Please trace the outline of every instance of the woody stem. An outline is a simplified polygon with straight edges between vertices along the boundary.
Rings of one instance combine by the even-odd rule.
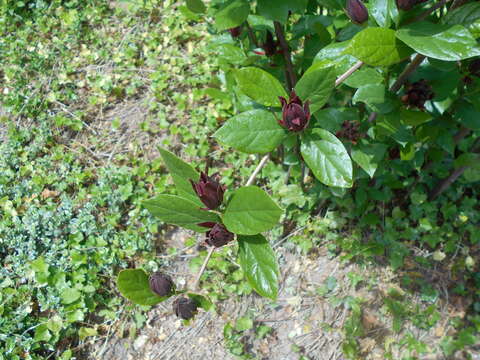
[[[194,286],[193,286],[195,291],[198,290],[200,279],[205,270],[208,263],[216,247],[212,246],[208,249],[208,251],[207,255],[195,279]]]
[[[288,44],[285,37],[281,23],[277,21],[274,21],[275,32],[281,48],[282,48],[282,52],[285,60],[286,70],[285,68],[287,84],[290,91],[295,87],[297,81],[296,76],[291,58],[291,55]]]

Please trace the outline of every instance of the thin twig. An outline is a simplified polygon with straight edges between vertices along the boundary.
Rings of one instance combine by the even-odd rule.
[[[255,179],[258,174],[266,164],[270,156],[270,153],[269,153],[263,157],[260,162],[255,169],[249,178],[245,185],[245,186],[249,186],[252,185]]]
[[[408,21],[406,21],[405,25],[408,24],[415,22],[424,20],[427,17],[436,10],[446,5],[450,0],[441,0],[438,2],[430,8],[418,16]]]
[[[358,61],[350,68],[343,74],[339,76],[335,82],[335,87],[337,87],[338,86],[350,76],[364,64],[362,61]]]
[[[463,167],[456,168],[448,177],[444,179],[430,192],[429,196],[429,200],[434,200],[442,193],[466,171],[470,166],[461,166]],[[475,153],[480,151],[480,137],[476,139],[476,140],[472,146],[470,152]]]
[[[286,71],[287,77],[286,75],[287,85],[291,91],[295,86],[297,81],[296,76],[291,58],[291,54],[285,37],[281,23],[277,21],[274,21],[275,32],[278,40],[280,44],[285,61],[286,65]]]
[[[410,63],[399,76],[395,82],[390,88],[389,90],[394,93],[396,93],[406,81],[407,79],[413,71],[415,71],[418,66],[422,63],[425,58],[425,56],[420,54],[417,54]]]
[[[213,246],[209,248],[208,253],[205,259],[199,272],[198,273],[194,283],[194,289],[195,291],[198,290],[200,279],[205,270],[208,263],[212,255],[215,250],[215,247]]]

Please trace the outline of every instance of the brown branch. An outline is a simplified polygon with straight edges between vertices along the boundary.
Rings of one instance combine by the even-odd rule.
[[[285,37],[281,23],[277,21],[274,21],[275,32],[280,45],[281,46],[286,65],[286,75],[287,85],[291,91],[295,86],[297,81],[296,76],[291,58],[291,54]]]
[[[406,81],[412,72],[416,70],[416,69],[422,62],[425,58],[425,56],[418,53],[410,63],[399,76],[395,82],[390,88],[389,91],[393,92],[393,93],[397,92]]]
[[[470,166],[461,166],[463,167],[456,168],[448,177],[444,179],[430,192],[429,196],[429,200],[434,200],[458,179]],[[470,152],[476,153],[480,151],[480,137],[476,139],[476,140],[472,146]]]
[[[421,21],[425,19],[427,17],[432,13],[438,9],[446,5],[450,0],[441,0],[438,2],[430,8],[418,16],[408,21],[406,21],[405,25],[410,24],[414,22]]]
[[[338,86],[350,76],[364,64],[362,61],[358,61],[350,68],[343,74],[338,77],[335,82],[335,87],[337,87]]]
[[[268,153],[262,158],[260,162],[255,169],[249,178],[245,185],[245,186],[249,186],[252,185],[255,179],[255,178],[262,169],[266,164],[270,156],[270,153]]]

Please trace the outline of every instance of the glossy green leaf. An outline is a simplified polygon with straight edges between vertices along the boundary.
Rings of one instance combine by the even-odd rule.
[[[251,98],[255,101],[265,106],[280,106],[278,96],[288,97],[288,95],[280,82],[274,76],[259,68],[251,67],[247,67],[236,71],[235,73],[235,77],[241,91]]]
[[[356,71],[344,81],[344,84],[354,88],[359,88],[366,85],[377,84],[381,84],[384,80],[382,75],[374,68],[365,67]]]
[[[205,232],[205,228],[197,225],[198,223],[209,222],[218,222],[218,216],[211,212],[201,209],[199,205],[191,201],[175,195],[158,195],[157,197],[143,202],[144,207],[148,209],[152,214],[167,224],[173,224],[199,232]]]
[[[118,274],[117,281],[117,287],[120,293],[126,298],[136,304],[141,305],[146,305],[151,306],[168,299],[168,296],[164,297],[159,296],[152,292],[149,285],[149,278],[145,271],[141,269],[127,269],[122,271]]]
[[[328,186],[347,188],[353,186],[352,174],[353,170],[351,160],[342,142],[326,130],[314,128],[302,137],[301,150],[302,155],[306,163],[318,180]]]
[[[189,179],[193,180],[196,183],[199,179],[199,173],[190,165],[172,153],[160,147],[158,147],[161,156],[169,172],[172,177],[178,193],[182,197],[186,198],[201,206],[203,205],[194,191]]]
[[[220,44],[213,49],[218,53],[218,60],[224,61],[227,63],[235,65],[240,65],[244,63],[247,57],[242,49],[238,47],[231,44]]]
[[[385,100],[385,86],[381,84],[368,84],[370,85],[365,85],[359,88],[353,96],[352,101],[354,104],[358,102],[363,102],[370,106],[377,104],[382,104]]]
[[[480,2],[473,2],[464,5],[453,10],[448,12],[442,19],[442,24],[453,25],[463,25],[473,33],[475,33],[475,25],[479,26],[478,25],[480,18]]]
[[[353,159],[372,179],[378,166],[383,159],[385,153],[387,149],[387,145],[377,143],[379,144],[360,144],[352,149],[351,155]]]
[[[257,0],[257,7],[258,13],[268,19],[285,23],[288,17],[289,11],[296,13],[303,13],[306,8],[308,0],[297,0],[293,1],[289,0]]]
[[[326,68],[322,68],[311,71],[307,71],[300,79],[296,85],[295,90],[297,94],[304,102],[308,100],[310,103],[310,111],[314,112],[322,108],[330,97],[330,95],[334,88],[335,84],[335,74],[333,66]]]
[[[376,66],[388,66],[399,62],[408,57],[412,52],[407,46],[396,38],[394,30],[382,28],[366,28],[354,36],[350,42],[349,46],[345,49],[344,53],[352,55],[358,59],[369,65]]]
[[[255,186],[245,186],[234,191],[223,215],[223,222],[227,229],[235,234],[248,235],[254,235],[269,230],[277,224],[278,224],[282,211],[266,192]]]
[[[429,113],[424,111],[417,111],[409,109],[401,108],[400,111],[400,115],[402,123],[406,125],[413,126],[418,126],[422,124],[431,120],[433,116]]]
[[[204,13],[206,10],[206,8],[202,0],[186,0],[186,5],[189,10],[195,13]]]
[[[238,236],[239,250],[239,261],[245,275],[249,283],[259,295],[275,300],[278,293],[279,272],[276,257],[273,250],[264,236],[259,234],[252,236]]]
[[[480,49],[470,32],[464,27],[460,25],[447,25],[435,24],[427,22],[421,22],[412,24],[397,31],[396,36],[402,41],[419,53],[423,55],[437,59],[448,61],[456,61],[480,55]]]
[[[319,51],[316,55],[314,59],[314,65],[320,67],[327,68],[333,66],[335,67],[335,74],[338,76],[346,71],[358,61],[355,57],[344,53],[345,49],[350,45],[350,41],[346,41],[342,42],[335,42],[328,45]]]
[[[480,130],[480,113],[476,107],[466,101],[461,101],[456,104],[454,113],[454,117],[460,121],[466,127],[473,130]]]
[[[248,153],[266,153],[275,149],[282,141],[286,135],[286,131],[280,126],[272,113],[268,111],[260,109],[255,109],[237,115],[227,121],[220,129],[215,132],[214,137],[221,143],[232,147],[240,151]]]
[[[391,24],[391,20],[390,16],[393,8],[397,9],[396,8],[395,0],[372,0],[369,4],[370,11],[369,12],[373,17],[377,23],[380,27],[389,28]]]
[[[229,3],[214,14],[215,22],[215,26],[219,31],[228,29],[236,27],[242,24],[247,18],[249,14],[250,10],[250,6],[248,2],[244,0],[235,0]]]

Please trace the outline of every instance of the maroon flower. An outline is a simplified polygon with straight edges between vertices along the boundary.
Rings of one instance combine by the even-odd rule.
[[[346,7],[346,12],[348,16],[352,21],[353,22],[357,24],[361,24],[368,20],[368,11],[367,9],[361,0],[347,0]]]
[[[279,124],[290,131],[294,132],[298,132],[304,130],[308,126],[311,115],[309,109],[309,105],[307,100],[304,105],[299,97],[298,97],[293,90],[288,101],[283,97],[279,97],[280,101],[282,105],[282,120],[279,121]]]
[[[277,53],[278,41],[275,41],[271,32],[267,30],[265,43],[263,43],[262,47],[265,52],[266,57],[267,56],[272,56],[276,54]]]
[[[208,209],[214,210],[219,207],[223,200],[224,189],[218,181],[218,174],[208,177],[208,168],[206,171],[201,173],[200,178],[198,183],[196,183],[190,179],[190,181],[194,190],[202,202],[206,205]]]
[[[156,294],[160,296],[167,296],[171,294],[175,287],[174,283],[171,278],[171,277],[167,275],[160,272],[155,272],[150,276],[149,281],[149,286],[152,291]]]
[[[239,37],[241,33],[241,26],[238,26],[233,28],[227,29],[230,33],[233,39],[234,38]]]
[[[480,77],[480,59],[475,59],[469,64],[468,69],[468,70],[472,76],[473,75],[477,77]]]
[[[197,311],[197,305],[195,301],[189,298],[183,297],[176,299],[173,304],[173,309],[177,317],[179,317],[185,320],[188,320],[192,318],[196,315]]]
[[[427,100],[433,99],[434,95],[431,87],[424,78],[420,80],[405,86],[407,92],[401,97],[402,101],[408,106],[412,107],[416,107],[424,111],[424,105]]]
[[[212,229],[206,232],[206,241],[208,245],[216,247],[220,247],[225,245],[234,239],[234,234],[227,230],[223,224],[216,223],[212,222],[207,222],[198,224],[198,225]]]

